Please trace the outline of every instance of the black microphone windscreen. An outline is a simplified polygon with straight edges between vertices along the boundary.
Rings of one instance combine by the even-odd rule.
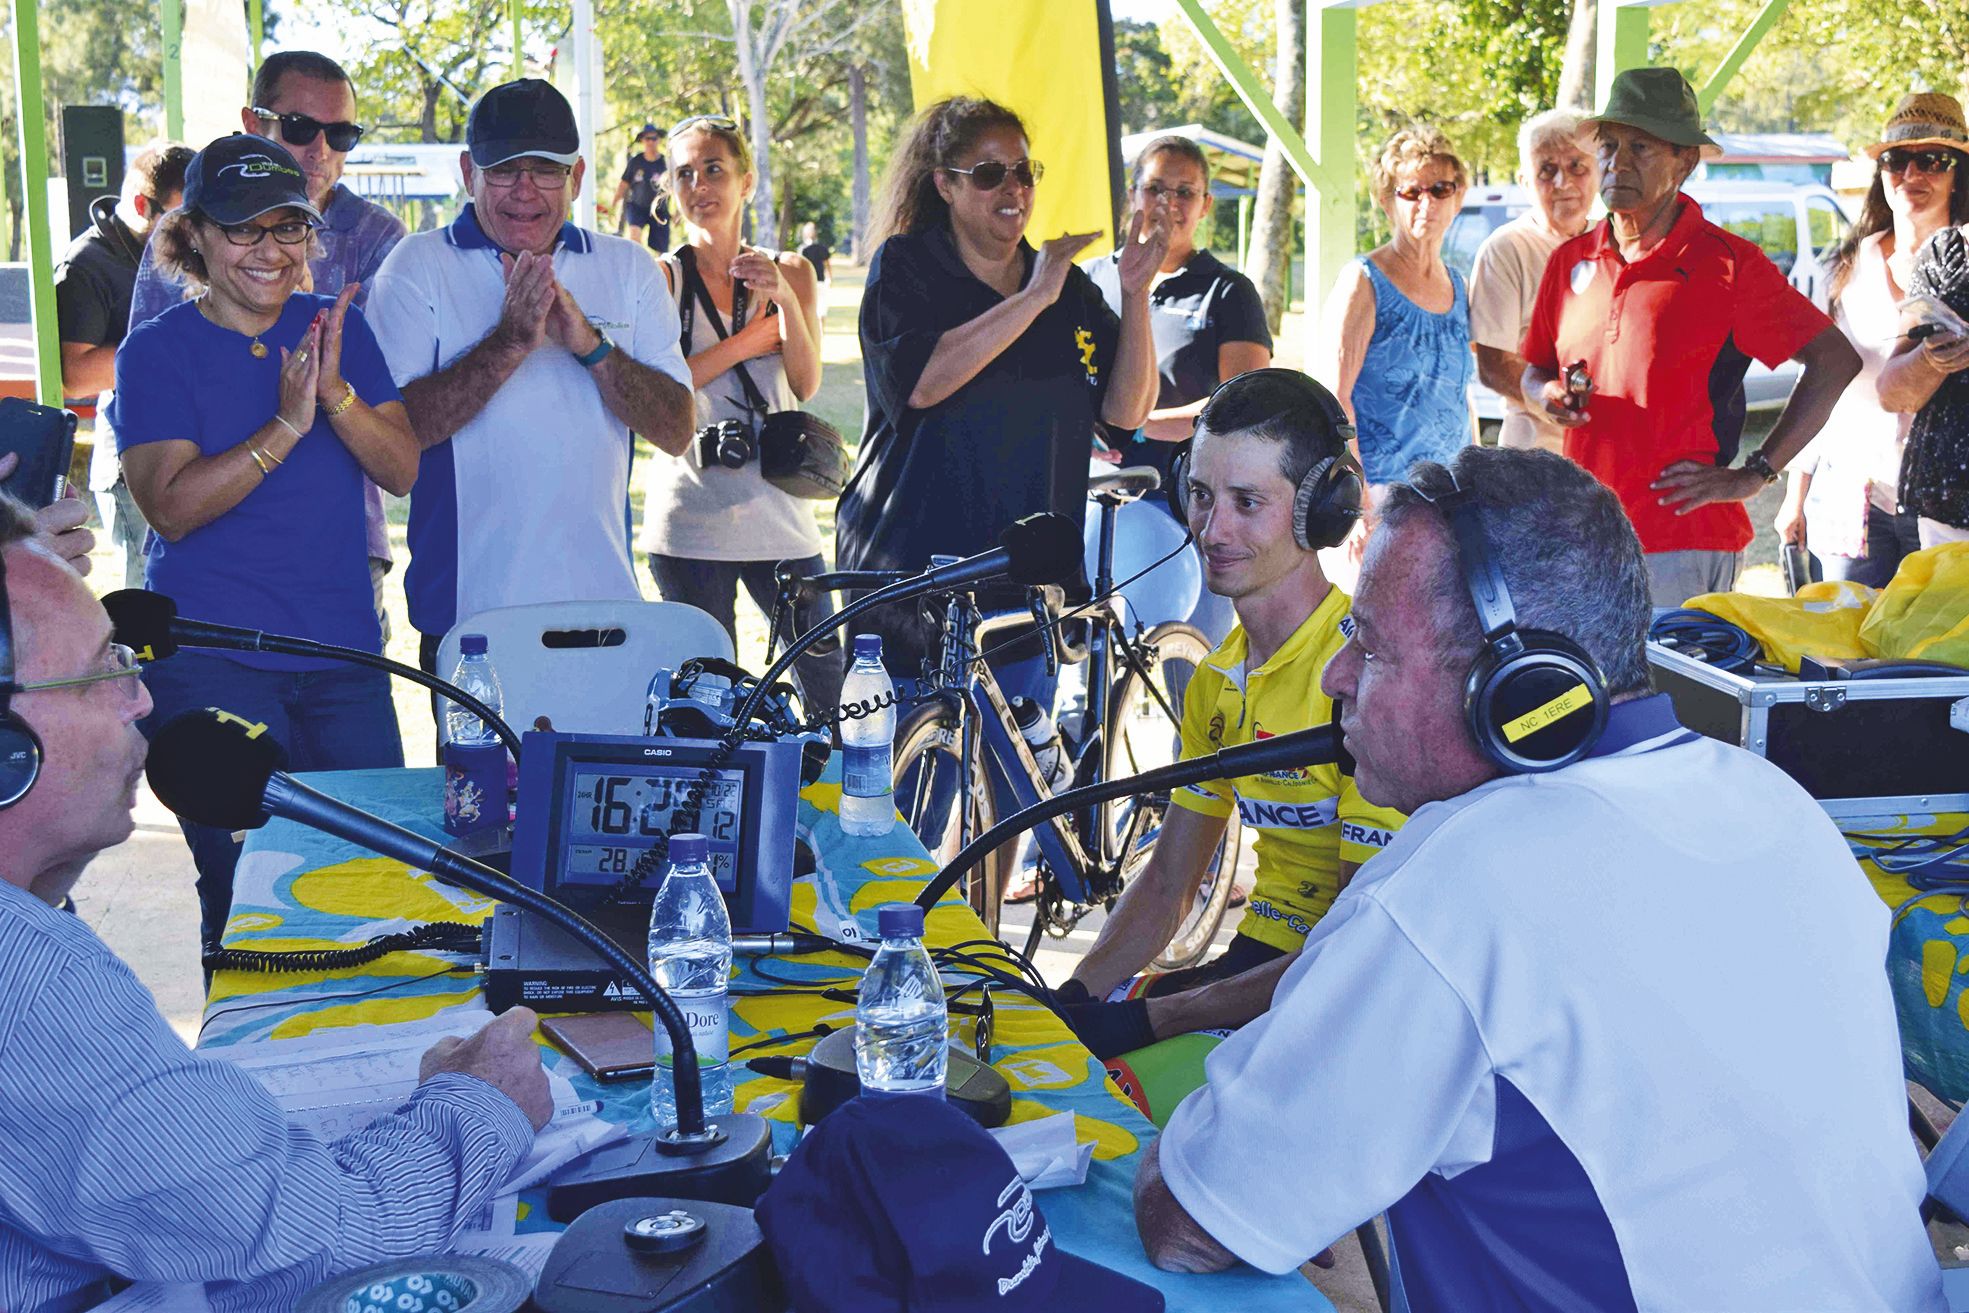
[[[1054,513],[1038,513],[1018,519],[1000,535],[1000,545],[1008,554],[1007,574],[1014,582],[1025,585],[1061,583],[1072,579],[1080,568],[1083,554],[1082,530],[1070,518]]]
[[[169,596],[141,589],[125,589],[108,594],[101,601],[113,624],[115,641],[133,649],[140,661],[146,662],[163,659],[173,654],[178,646],[172,635],[171,626],[177,615],[176,603]]]
[[[269,780],[288,760],[283,746],[261,725],[216,707],[189,710],[171,719],[151,737],[146,773],[152,791],[169,810],[185,819],[227,830],[256,829],[267,820],[261,803]]]

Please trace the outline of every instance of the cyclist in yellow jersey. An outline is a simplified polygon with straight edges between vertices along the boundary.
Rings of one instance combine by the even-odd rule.
[[[1403,821],[1400,814],[1366,804],[1337,765],[1325,765],[1223,781],[1177,792],[1149,861],[1109,915],[1094,945],[1060,993],[1070,1021],[1099,1057],[1108,1058],[1175,1035],[1240,1025],[1265,1011],[1278,977],[1355,869],[1383,846]],[[1210,588],[1233,601],[1239,623],[1192,678],[1184,703],[1183,757],[1334,721],[1333,703],[1320,689],[1321,670],[1352,634],[1348,598],[1324,577],[1316,549],[1323,544],[1305,508],[1327,462],[1345,459],[1347,432],[1339,406],[1316,382],[1291,370],[1267,369],[1240,376],[1217,391],[1202,413],[1182,489]],[[1204,875],[1233,809],[1256,835],[1257,882],[1233,943],[1218,958],[1186,971],[1135,979],[1172,936]]]

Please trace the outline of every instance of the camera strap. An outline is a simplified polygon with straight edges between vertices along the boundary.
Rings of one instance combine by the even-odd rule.
[[[702,304],[707,320],[720,340],[728,338],[729,334],[696,267],[695,249],[686,243],[676,254],[683,284],[683,294],[680,298],[681,335],[685,351],[688,355],[696,304]],[[731,367],[738,377],[748,405],[762,419],[773,410],[752,380],[742,362]],[[743,326],[749,291],[748,285],[734,278],[732,293],[734,326]]]

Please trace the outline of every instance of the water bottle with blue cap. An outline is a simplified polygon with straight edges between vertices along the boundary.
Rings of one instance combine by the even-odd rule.
[[[912,903],[883,905],[877,912],[881,944],[862,979],[856,1013],[856,1062],[864,1091],[943,1095],[948,1057],[948,1011],[940,976],[923,942],[924,910]]]
[[[652,901],[648,946],[649,971],[685,1016],[700,1070],[705,1115],[720,1116],[733,1110],[733,1092],[728,1064],[728,996],[733,937],[728,910],[710,865],[707,839],[701,834],[683,833],[670,836],[666,868]],[[651,1107],[659,1128],[677,1125],[673,1051],[667,1030],[660,1023],[654,1026],[655,1061]]]

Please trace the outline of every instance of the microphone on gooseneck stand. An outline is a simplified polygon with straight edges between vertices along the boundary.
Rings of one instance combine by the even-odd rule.
[[[1001,821],[961,849],[915,899],[926,912],[982,857],[1009,839],[1069,811],[1133,794],[1159,792],[1211,780],[1338,763],[1350,774],[1353,762],[1345,750],[1341,732],[1336,722],[1225,748],[1209,754],[1183,760],[1132,776],[1095,783],[1056,794]]]
[[[182,647],[264,652],[332,660],[374,668],[417,683],[466,708],[495,731],[516,761],[520,757],[521,739],[502,718],[471,695],[432,674],[359,649],[179,617],[175,601],[167,595],[140,589],[121,589],[101,600],[114,625],[114,640],[133,649],[142,662],[167,659]]]
[[[867,594],[798,635],[734,713],[733,725],[744,726],[752,719],[769,688],[791,668],[796,659],[826,635],[835,632],[874,607],[912,599],[932,592],[963,588],[1001,577],[1026,586],[1060,583],[1072,578],[1080,568],[1083,550],[1081,529],[1068,517],[1044,511],[1018,519],[1003,532],[995,549],[933,568]]]
[[[589,1180],[591,1202],[627,1194],[675,1194],[749,1205],[770,1180],[770,1133],[762,1118],[744,1112],[706,1119],[694,1046],[684,1015],[643,964],[584,919],[555,900],[413,832],[311,788],[285,772],[286,749],[260,725],[215,707],[174,716],[152,737],[146,773],[153,792],[166,807],[184,819],[229,830],[255,829],[277,815],[387,856],[493,899],[522,906],[565,930],[643,992],[673,1045],[678,1126],[647,1141],[631,1140],[638,1162],[610,1178],[637,1188],[609,1192],[601,1181]]]

